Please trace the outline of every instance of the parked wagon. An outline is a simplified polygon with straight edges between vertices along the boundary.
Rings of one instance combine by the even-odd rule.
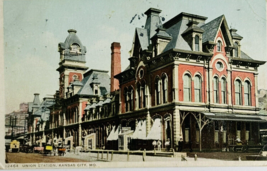
[[[13,152],[19,152],[20,146],[20,142],[16,140],[13,140],[10,144],[10,151]]]
[[[44,154],[48,155],[48,154],[52,155],[53,147],[50,145],[46,145],[44,149]]]
[[[44,149],[44,147],[35,146],[34,148],[33,146],[33,151],[36,153],[43,153]]]
[[[58,155],[60,156],[64,156],[64,155],[66,152],[66,148],[64,147],[58,147]]]

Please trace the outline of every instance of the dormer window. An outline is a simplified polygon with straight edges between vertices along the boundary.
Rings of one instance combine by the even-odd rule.
[[[238,43],[236,41],[234,44],[233,55],[234,57],[238,57]]]
[[[220,52],[222,51],[222,42],[219,40],[217,43],[217,51]]]
[[[199,51],[200,50],[199,47],[199,36],[197,36],[199,35],[195,36],[195,51]]]
[[[73,81],[77,80],[78,78],[78,76],[77,75],[73,75]]]
[[[76,53],[80,53],[80,46],[77,44],[75,43],[71,45],[71,52]]]
[[[99,86],[98,85],[94,85],[94,95],[99,95]]]

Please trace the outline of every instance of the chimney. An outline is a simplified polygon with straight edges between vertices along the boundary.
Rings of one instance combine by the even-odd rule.
[[[33,105],[40,105],[39,93],[35,93],[34,96]]]
[[[114,42],[111,45],[111,81],[110,92],[112,92],[119,89],[119,80],[118,80],[113,77],[121,72],[121,54],[120,50],[121,48],[120,43]]]
[[[149,8],[145,13],[147,16],[145,27],[145,29],[149,30],[148,31],[148,35],[150,39],[151,38],[156,34],[156,28],[157,30],[158,26],[161,26],[162,25],[161,20],[159,15],[161,12],[161,10],[159,9],[153,8]]]

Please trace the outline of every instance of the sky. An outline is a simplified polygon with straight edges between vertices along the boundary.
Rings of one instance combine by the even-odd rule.
[[[52,96],[59,87],[59,74],[56,70],[59,62],[58,43],[64,42],[68,34],[67,29],[75,29],[82,43],[87,49],[86,59],[89,69],[95,69],[110,70],[110,58],[111,52],[110,47],[112,42],[121,42],[122,71],[128,66],[129,51],[131,50],[134,33],[136,27],[142,27],[145,23],[146,17],[142,17],[142,13],[151,7],[163,10],[160,15],[165,18],[165,22],[182,12],[186,12],[200,15],[208,17],[207,22],[224,14],[229,27],[237,29],[237,33],[244,37],[241,43],[241,49],[254,59],[266,61],[266,7],[265,0],[189,0],[168,0],[168,1],[156,0],[77,0],[4,0],[3,4],[4,24],[4,62],[5,104],[6,114],[19,109],[20,102],[32,102],[34,97],[33,93],[40,93],[40,101],[43,97]],[[267,68],[267,64],[259,68],[259,89],[267,89],[267,75],[264,75]],[[137,17],[130,23],[135,14],[139,15],[140,19]]]

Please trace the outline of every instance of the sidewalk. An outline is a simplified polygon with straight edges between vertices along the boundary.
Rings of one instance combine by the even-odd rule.
[[[97,153],[82,153],[76,154],[72,153],[68,153],[63,157],[67,157],[72,158],[85,160],[91,162],[139,162],[143,162],[143,157],[142,155],[138,155],[130,154],[129,157],[129,161],[127,161],[127,155],[125,154],[113,154],[113,158],[112,161],[111,160],[111,155],[109,152],[108,157],[106,153],[103,154],[103,159],[102,157],[102,153],[99,153],[99,158],[97,161]],[[187,162],[185,161],[181,161],[181,157],[174,157],[176,158],[171,157],[153,156],[145,156],[145,162],[158,161],[163,162],[161,161],[172,162]],[[212,159],[198,158],[197,161],[219,161],[221,160]],[[186,160],[191,162],[195,162],[193,157],[186,157]]]

